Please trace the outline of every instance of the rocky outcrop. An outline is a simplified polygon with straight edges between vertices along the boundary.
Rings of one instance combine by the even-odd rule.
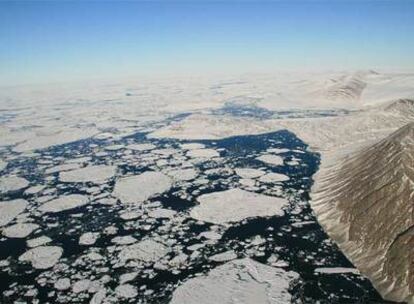
[[[385,299],[410,303],[414,303],[414,123],[409,123],[376,144],[353,153],[340,161],[329,162],[333,165],[323,167],[316,177],[316,181],[313,191],[313,198],[312,205],[320,222],[331,238],[335,240],[341,249],[359,270],[363,275],[367,276]],[[390,111],[403,107],[411,107],[412,103],[407,101],[402,101],[391,105]]]

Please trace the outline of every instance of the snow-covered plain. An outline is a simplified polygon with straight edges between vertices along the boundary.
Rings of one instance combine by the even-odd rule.
[[[364,296],[382,302],[365,278],[361,276],[323,233],[309,207],[311,179],[318,166],[320,152],[322,173],[340,157],[380,139],[413,119],[414,114],[397,101],[414,97],[414,74],[394,73],[358,72],[302,73],[279,73],[275,75],[247,75],[240,77],[146,80],[69,86],[6,88],[0,91],[0,110],[7,115],[0,123],[0,238],[0,271],[4,277],[1,288],[2,296],[9,302],[26,300],[59,303],[122,303],[133,302],[154,303],[170,301],[174,303],[231,303],[235,298],[239,303],[338,302],[356,303]],[[35,272],[25,284],[16,284],[15,276],[24,277],[29,268]],[[350,287],[346,290],[331,288],[346,283]],[[323,173],[316,176],[317,186]],[[316,208],[319,215],[324,208]]]

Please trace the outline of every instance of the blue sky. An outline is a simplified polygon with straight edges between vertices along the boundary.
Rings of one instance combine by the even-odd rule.
[[[190,1],[131,1],[127,2],[113,1],[0,1],[0,85],[6,85],[101,78],[113,78],[164,73],[197,74],[211,72],[225,73],[285,69],[317,69],[414,68],[414,1],[341,1],[337,0],[325,1]]]

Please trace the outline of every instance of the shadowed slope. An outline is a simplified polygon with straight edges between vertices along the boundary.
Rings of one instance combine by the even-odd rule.
[[[414,303],[414,169],[414,123],[410,123],[373,146],[359,151],[333,166],[324,168],[318,175],[313,197],[313,207],[321,223],[330,236],[335,240],[344,252],[363,274],[367,276],[386,299]],[[408,104],[403,102],[403,107]]]

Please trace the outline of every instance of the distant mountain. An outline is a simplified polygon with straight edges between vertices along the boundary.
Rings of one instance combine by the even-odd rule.
[[[414,253],[414,123],[409,123],[376,144],[358,151],[347,157],[342,161],[320,172],[314,189],[312,205],[322,225],[328,233],[338,244],[341,249],[358,268],[362,274],[368,277],[385,299],[414,303],[414,265],[413,261]],[[405,111],[406,114],[413,113],[414,101],[405,99],[394,102],[385,107],[386,112]]]

